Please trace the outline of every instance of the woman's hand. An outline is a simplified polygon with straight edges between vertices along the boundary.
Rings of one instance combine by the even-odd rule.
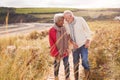
[[[69,55],[70,54],[70,50],[68,49],[64,51],[65,56],[66,55]]]
[[[59,54],[54,58],[58,61],[62,60],[61,59],[61,55]]]

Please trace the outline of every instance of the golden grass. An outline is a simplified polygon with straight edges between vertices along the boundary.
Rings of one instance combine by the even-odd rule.
[[[35,31],[34,31],[29,34],[30,35],[22,36],[6,37],[0,39],[0,80],[44,80],[46,77],[46,75],[49,71],[50,66],[52,62],[52,58],[49,55],[49,49],[48,42],[46,42],[47,35],[46,32],[38,33]],[[11,54],[8,50],[7,52],[7,47],[10,46],[9,48],[13,49],[12,48],[12,46],[14,46],[16,47],[15,52],[14,50]],[[38,34],[37,39],[36,37],[36,33]],[[43,36],[44,36],[44,39],[40,37]],[[33,34],[35,37],[36,38],[33,38]]]
[[[95,31],[92,43],[90,49],[90,55],[89,53],[90,58],[91,68],[92,68],[91,70],[92,74],[91,76],[91,80],[111,80],[111,79],[115,80],[119,80],[120,78],[120,70],[119,72],[120,66],[119,68],[120,64],[120,24],[119,22],[111,21],[98,21],[94,22],[90,22],[89,24],[92,28],[91,29]]]
[[[9,36],[9,37],[0,38],[0,80],[47,80],[44,78],[46,78],[53,60],[52,59],[49,55],[49,47],[48,36],[48,32],[37,33],[39,32],[34,31],[28,35],[12,36],[14,37]],[[91,44],[91,46],[89,50],[89,56],[91,68],[91,80],[119,80],[120,78],[120,54],[120,23],[115,21],[95,21],[93,22],[88,22],[89,25],[91,29],[94,33],[93,40]],[[7,51],[8,46],[11,46],[8,48],[12,49],[13,47],[12,46],[15,46],[15,51],[11,49],[12,53],[8,51]]]

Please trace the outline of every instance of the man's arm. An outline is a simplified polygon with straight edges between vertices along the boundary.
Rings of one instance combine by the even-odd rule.
[[[70,43],[73,45],[74,49],[78,48],[78,45],[71,39],[70,35],[68,35]]]
[[[87,23],[84,19],[83,17],[82,19],[82,24],[84,28],[86,35],[87,39],[85,45],[86,49],[87,48],[90,46],[91,40],[91,31]]]

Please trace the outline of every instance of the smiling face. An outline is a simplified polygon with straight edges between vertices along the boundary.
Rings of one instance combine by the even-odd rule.
[[[57,26],[59,27],[63,27],[64,21],[64,17],[60,17],[56,23]]]
[[[68,23],[72,23],[74,19],[74,17],[70,14],[64,14],[64,18]]]

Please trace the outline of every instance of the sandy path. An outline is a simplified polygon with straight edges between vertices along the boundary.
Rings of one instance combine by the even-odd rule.
[[[74,80],[74,72],[73,72],[73,57],[72,57],[72,54],[70,54],[70,56],[69,56],[69,63],[70,63],[70,80]],[[63,65],[63,61],[62,60],[60,65],[60,69],[59,69],[59,80],[65,80],[65,76],[64,76],[64,65]],[[54,80],[54,74],[53,74],[53,66],[49,75],[48,77],[47,80]],[[80,76],[83,76],[83,72],[82,71],[83,71],[83,68],[80,63],[79,72],[80,72]],[[81,78],[80,80],[82,80]],[[80,62],[81,63],[81,62]]]

